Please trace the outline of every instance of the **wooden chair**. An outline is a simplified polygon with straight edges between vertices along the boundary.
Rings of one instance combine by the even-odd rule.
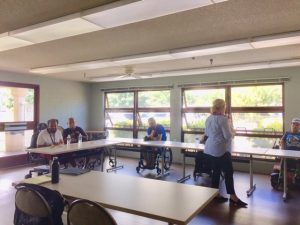
[[[18,187],[15,197],[15,202],[16,210],[15,214],[14,223],[15,225],[24,224],[25,224],[30,221],[32,225],[33,224],[41,224],[54,225],[53,219],[52,216],[52,211],[49,205],[45,199],[41,194],[34,190],[26,187],[20,187],[19,189]]]
[[[100,205],[94,202],[87,200],[75,200],[71,205],[68,211],[67,218],[67,224],[70,225],[80,225],[84,224],[95,225],[117,225],[116,221],[114,219],[107,210]]]

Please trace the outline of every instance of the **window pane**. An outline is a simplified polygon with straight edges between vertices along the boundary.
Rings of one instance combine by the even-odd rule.
[[[134,106],[134,93],[132,92],[127,92],[123,93],[107,93],[106,106],[106,108],[133,108]]]
[[[183,129],[185,130],[189,130],[189,129],[193,130],[198,129],[204,129],[205,127],[205,122],[207,118],[210,114],[208,113],[184,113],[183,116]]]
[[[139,124],[139,128],[148,128],[148,119],[151,117],[155,118],[155,119],[157,123],[162,125],[166,127],[164,128],[170,128],[170,113],[168,112],[139,112],[140,120],[138,124]]]
[[[33,130],[24,130],[26,131],[10,132],[0,132],[0,152],[6,152],[23,151],[28,147],[30,146],[31,138],[33,134]]]
[[[282,113],[232,113],[233,122],[235,130],[236,128],[240,132],[252,131],[269,132],[282,132],[283,130],[283,117]]]
[[[276,140],[277,142],[277,138],[267,138],[251,137],[247,137],[237,136],[233,138],[234,145],[238,146],[249,147],[255,147],[268,148],[272,148],[275,142]]]
[[[132,128],[133,124],[133,113],[127,113],[119,112],[121,113],[115,112],[109,112],[107,113],[106,114],[106,119],[105,121],[106,127],[124,128]]]
[[[141,139],[143,139],[146,135],[147,137],[147,132],[145,131],[138,131],[138,138]]]
[[[3,87],[0,87],[0,122],[8,122],[29,121],[33,121],[34,119],[34,90],[32,89],[25,88],[5,87],[1,86]]]
[[[184,142],[191,143],[195,143],[197,137],[199,140],[200,140],[202,136],[203,135],[197,134],[191,134],[185,133],[184,136]]]
[[[138,92],[138,104],[139,108],[148,107],[170,107],[170,91],[168,90],[164,91],[142,91]]]
[[[282,106],[282,85],[267,85],[265,86],[260,86],[238,87],[232,87],[231,90],[231,97],[232,95],[231,101],[232,107],[245,107],[266,106]]]
[[[116,130],[108,130],[109,134],[109,136],[107,137],[112,138],[131,138],[133,137],[133,133],[132,131]]]
[[[190,107],[211,107],[214,100],[218,98],[225,99],[225,89],[206,89],[204,90],[185,90],[184,93],[183,104],[183,108]]]

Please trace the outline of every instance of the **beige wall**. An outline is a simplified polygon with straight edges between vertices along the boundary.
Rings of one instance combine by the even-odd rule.
[[[0,71],[0,81],[4,81],[21,83],[34,84],[40,85],[40,121],[42,122],[46,121],[50,118],[57,118],[60,122],[60,126],[66,127],[67,118],[71,116],[75,117],[77,119],[77,123],[84,128],[88,128],[89,109],[90,107],[89,101],[90,97],[90,88],[89,84],[78,82],[54,79],[36,76],[32,76],[25,74],[15,73],[3,71]]]

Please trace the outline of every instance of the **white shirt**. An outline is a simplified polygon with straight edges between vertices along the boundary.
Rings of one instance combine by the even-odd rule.
[[[223,155],[227,152],[231,152],[232,141],[233,135],[232,130],[229,124],[228,119],[228,118],[222,115],[210,115],[207,119],[205,125],[205,133],[208,137],[208,138],[205,144],[205,148],[204,152],[215,157],[219,157]]]
[[[57,130],[55,134],[48,132],[48,129],[45,129],[40,132],[37,139],[37,146],[45,145],[49,146],[63,142],[63,139],[61,131]]]

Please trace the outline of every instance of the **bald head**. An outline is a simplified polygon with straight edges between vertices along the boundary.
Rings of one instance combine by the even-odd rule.
[[[74,118],[72,117],[71,116],[68,120],[68,124],[70,129],[75,129],[76,125],[76,122]]]

